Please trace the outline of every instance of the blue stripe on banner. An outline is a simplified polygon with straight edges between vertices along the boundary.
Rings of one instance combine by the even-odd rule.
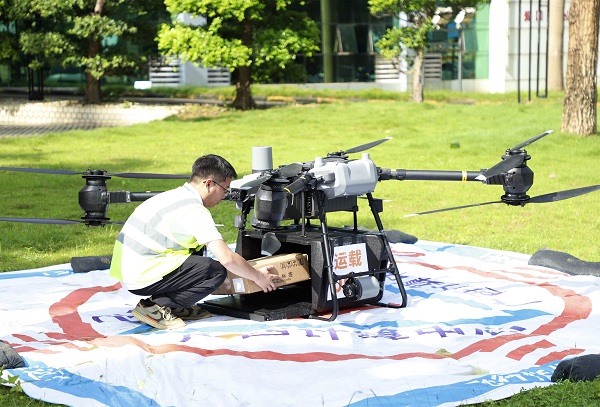
[[[69,269],[53,269],[51,270],[47,270],[20,272],[8,272],[0,273],[0,280],[6,280],[19,278],[40,277],[61,277],[73,274],[75,273]]]
[[[143,406],[156,407],[162,407],[156,401],[133,389],[123,386],[115,386],[102,382],[89,379],[72,373],[66,370],[35,366],[30,368],[20,369],[9,369],[8,372],[12,375],[18,376],[21,382],[28,383],[42,389],[50,389],[58,391],[83,400],[88,399],[92,399],[108,406],[135,407]]]
[[[513,385],[518,386],[546,382],[550,382],[550,378],[559,362],[552,362],[545,365],[530,368],[507,374],[494,374],[483,376],[467,381],[445,385],[428,387],[404,392],[388,396],[378,396],[364,399],[347,405],[353,407],[372,406],[376,405],[382,407],[400,407],[417,406],[421,407],[436,406],[446,403],[455,403],[460,406],[463,401],[482,396],[497,389],[502,386]]]
[[[526,309],[515,311],[508,310],[502,311],[509,315],[501,316],[496,316],[473,319],[460,319],[439,323],[440,325],[453,326],[465,325],[486,326],[502,326],[510,323],[515,324],[529,319],[551,314],[537,310]],[[417,320],[412,320],[408,321],[381,321],[373,324],[365,325],[343,322],[339,324],[356,329],[357,331],[378,328],[398,328],[425,325],[432,322]]]
[[[124,336],[136,334],[143,334],[147,332],[149,333],[153,332],[157,332],[157,329],[152,327],[153,326],[147,325],[142,323],[142,324],[132,329],[118,333],[118,335]]]
[[[550,313],[532,309],[524,309],[515,311],[509,310],[503,310],[502,312],[508,315],[479,318],[475,319],[458,319],[444,322],[444,324],[452,326],[452,325],[469,324],[482,324],[490,326],[498,326],[509,323],[515,323],[524,321],[542,316],[550,315]]]

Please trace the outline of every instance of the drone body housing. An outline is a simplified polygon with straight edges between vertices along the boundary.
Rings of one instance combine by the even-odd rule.
[[[317,191],[322,191],[327,201],[326,210],[351,210],[356,207],[356,196],[373,192],[379,179],[378,169],[367,153],[357,160],[349,160],[343,157],[317,157],[314,162],[303,163],[301,173],[291,177],[285,177],[280,174],[275,175],[259,186],[254,199],[254,211],[251,223],[253,227],[270,230],[279,229],[281,220],[288,219],[313,218],[318,217],[317,204],[314,200]]]
[[[363,153],[361,159],[355,160],[349,160],[342,158],[325,159],[318,157],[315,159],[313,168],[307,172],[309,175],[321,181],[317,183],[317,189],[323,191],[329,200],[330,199],[346,196],[357,196],[372,192],[374,191],[379,178],[378,170],[375,164],[370,158],[369,153]]]

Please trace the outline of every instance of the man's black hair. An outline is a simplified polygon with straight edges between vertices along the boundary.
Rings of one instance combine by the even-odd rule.
[[[192,174],[190,180],[191,182],[195,179],[204,179],[213,178],[218,182],[223,182],[228,178],[234,179],[237,178],[237,173],[231,164],[226,160],[218,155],[208,154],[197,159],[192,166]]]

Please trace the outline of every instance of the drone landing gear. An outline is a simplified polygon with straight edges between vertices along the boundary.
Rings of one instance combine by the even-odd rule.
[[[202,305],[205,309],[215,314],[232,316],[238,318],[260,321],[268,321],[304,317],[313,313],[310,298],[310,288],[293,285],[280,288],[269,294],[259,293],[229,296],[213,300],[205,301]]]
[[[308,255],[311,280],[282,288],[270,293],[260,293],[236,295],[208,300],[203,305],[213,313],[260,321],[302,317],[325,319],[331,321],[337,318],[339,309],[369,305],[376,305],[398,308],[406,306],[406,294],[388,243],[384,233],[334,228],[296,225],[275,231],[241,230],[236,251],[248,260],[260,257],[263,238],[266,233],[273,233],[281,244],[280,253],[303,253]],[[359,244],[365,243],[367,270],[363,272],[340,274],[334,273],[334,251],[336,246]],[[384,281],[388,272],[394,274],[403,298],[402,304],[396,305],[379,304],[383,294]],[[331,313],[330,318],[322,318],[317,314]]]

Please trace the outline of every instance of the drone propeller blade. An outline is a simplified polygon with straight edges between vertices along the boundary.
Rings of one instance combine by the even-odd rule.
[[[506,172],[523,164],[526,156],[524,152],[518,153],[523,147],[527,146],[553,132],[553,130],[548,130],[515,146],[511,149],[507,150],[508,157],[491,168],[482,173],[477,179],[484,181],[489,178],[493,177]],[[508,155],[509,152],[514,152],[510,155]]]
[[[42,218],[22,218],[0,217],[0,221],[22,223],[47,224],[88,224],[94,226],[104,225],[106,224],[123,225],[125,222],[115,221],[98,221],[95,224],[93,220],[76,220],[64,219]]]
[[[404,215],[404,217],[411,217],[441,212],[466,208],[487,205],[492,204],[503,203],[503,201],[492,201],[490,202],[478,203],[460,206],[440,209],[428,211],[421,212],[412,214]]]
[[[78,220],[58,219],[34,218],[20,218],[0,217],[0,221],[13,222],[26,223],[49,224],[81,224],[85,222]]]
[[[278,169],[281,176],[288,178],[288,177],[292,177],[297,175],[301,172],[303,167],[302,163],[296,162],[297,163],[293,163],[282,166]]]
[[[489,169],[480,174],[487,179],[508,171],[511,169],[519,167],[524,162],[525,156],[520,154],[512,155],[503,160]]]
[[[114,176],[124,178],[147,179],[187,179],[191,177],[189,175],[167,174],[145,173],[107,173],[106,176]]]
[[[556,192],[546,194],[534,197],[530,199],[527,203],[543,203],[554,202],[572,198],[595,191],[600,189],[600,185],[596,185],[592,186],[584,187],[574,189]]]
[[[592,185],[594,186],[589,186],[545,194],[530,198],[528,201],[524,201],[523,204],[536,203],[544,203],[555,202],[572,198],[592,192],[600,190],[600,185]],[[403,217],[409,217],[440,212],[453,210],[499,203],[507,203],[503,201],[490,201],[492,202],[479,203],[441,209],[428,211],[405,215]]]
[[[510,150],[519,150],[528,145],[529,145],[538,140],[553,132],[553,130],[548,130],[544,132],[534,137],[533,137],[526,141],[517,145]]]
[[[378,140],[358,146],[351,148],[342,152],[345,154],[348,154],[355,153],[367,150],[376,146],[393,138],[391,137],[386,137],[386,138]]]
[[[0,170],[7,171],[23,172],[38,173],[52,174],[65,175],[83,175],[87,173],[85,172],[76,171],[64,170],[42,169],[30,168],[6,167],[0,167]]]
[[[132,173],[125,172],[121,173],[106,173],[103,175],[125,178],[150,179],[188,179],[190,175],[167,174],[145,173]],[[0,170],[7,171],[38,173],[61,175],[90,175],[89,171],[85,172],[79,171],[52,169],[25,168],[13,167],[0,167]]]
[[[249,181],[242,185],[240,188],[252,188],[259,185],[263,183],[271,178],[271,174],[264,174],[255,179]]]

